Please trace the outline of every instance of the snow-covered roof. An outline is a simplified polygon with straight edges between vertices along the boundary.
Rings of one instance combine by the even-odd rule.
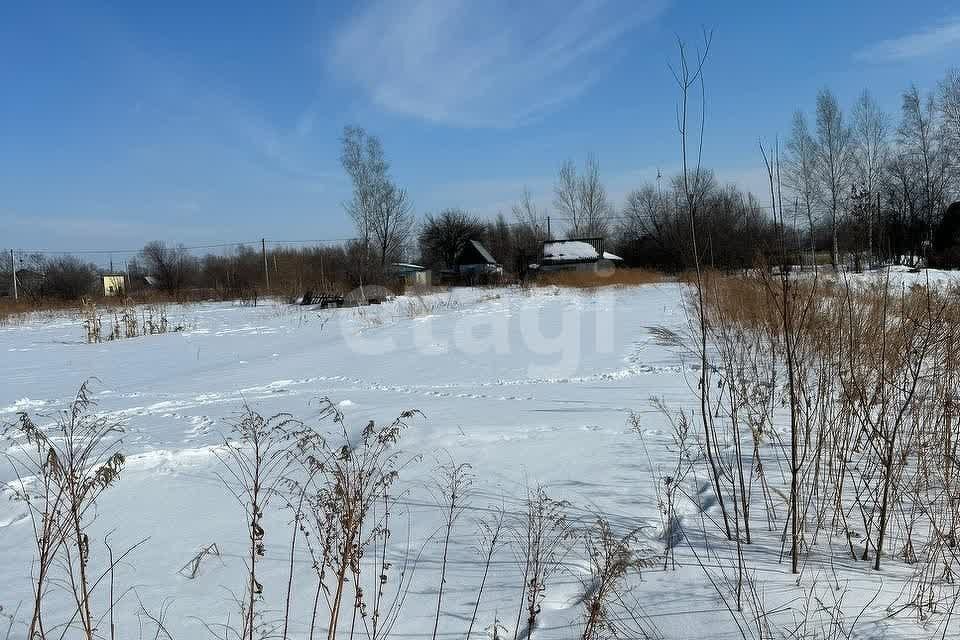
[[[557,241],[544,243],[543,248],[543,261],[591,260],[595,260],[599,258],[597,250],[593,245],[587,242],[571,240],[572,241]]]
[[[623,258],[614,254],[605,251],[603,254],[603,258],[607,260],[616,261],[623,261]]]
[[[396,262],[391,265],[395,271],[425,271],[426,269],[424,266],[411,263]]]

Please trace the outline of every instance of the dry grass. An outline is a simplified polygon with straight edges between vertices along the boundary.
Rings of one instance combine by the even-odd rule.
[[[100,309],[119,310],[135,305],[187,304],[212,299],[208,295],[184,296],[176,297],[156,291],[147,291],[128,296],[97,296],[74,300],[61,300],[49,298],[39,299],[22,298],[15,300],[9,297],[0,298],[0,326],[20,324],[35,316],[47,317],[60,316],[82,316],[85,305],[93,304]]]
[[[462,306],[459,301],[451,297],[429,296],[413,295],[401,301],[398,308],[400,316],[410,319],[414,319],[428,316],[447,311],[454,311],[459,310]]]
[[[536,286],[547,286],[551,285],[578,288],[593,288],[609,286],[636,286],[663,282],[667,279],[662,273],[640,269],[617,269],[610,272],[589,272],[569,271],[546,273],[542,274],[532,283]]]
[[[737,278],[705,271],[701,281],[711,372],[723,393],[704,397],[707,435],[717,448],[730,444],[738,449],[735,463],[723,462],[717,492],[725,496],[734,527],[733,543],[749,545],[751,527],[786,521],[784,544],[792,544],[795,574],[816,548],[835,543],[831,550],[879,571],[882,563],[903,562],[914,571],[900,599],[921,616],[944,610],[944,602],[955,597],[954,578],[960,571],[955,546],[960,533],[957,456],[956,391],[960,382],[960,300],[957,289],[895,286],[882,279],[867,283],[838,278],[791,278],[788,282],[762,269]],[[770,500],[765,514],[753,511],[746,497],[758,490],[768,495],[767,476],[782,468],[781,484],[790,483],[791,514],[782,514]],[[693,333],[700,330],[698,299],[691,295],[686,302]],[[790,425],[782,437],[773,426],[790,412]],[[781,450],[785,459],[761,462],[761,458]],[[752,434],[753,452],[740,453],[739,445],[749,446]],[[683,343],[694,343],[692,332]],[[775,446],[761,449],[763,441]]]
[[[86,332],[86,341],[91,344],[152,335],[164,334],[169,331],[178,332],[187,329],[184,325],[172,325],[167,318],[167,305],[163,303],[156,303],[136,305],[129,301],[124,305],[119,305],[104,309],[98,308],[94,302],[84,301],[81,311],[83,326]]]

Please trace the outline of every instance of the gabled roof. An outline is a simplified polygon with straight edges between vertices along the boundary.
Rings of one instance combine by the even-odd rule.
[[[489,252],[482,243],[476,240],[469,240],[461,251],[456,260],[457,265],[470,264],[481,264],[498,265],[497,261]]]
[[[426,271],[426,267],[420,265],[409,263],[396,262],[391,264],[391,269],[394,273],[405,274],[420,272]]]
[[[489,252],[482,243],[476,240],[470,240],[470,242],[476,250],[483,258],[487,263],[492,264],[497,264],[497,262],[493,256]]]

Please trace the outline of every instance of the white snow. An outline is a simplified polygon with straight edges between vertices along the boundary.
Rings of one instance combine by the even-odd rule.
[[[414,550],[427,541],[395,634],[423,637],[432,629],[440,543],[430,536],[443,520],[428,491],[437,458],[470,463],[478,476],[466,517],[460,520],[450,555],[440,637],[463,636],[481,574],[473,522],[491,506],[519,512],[525,483],[543,483],[554,497],[571,500],[573,513],[587,526],[596,510],[606,513],[619,531],[640,528],[636,554],[651,558],[650,566],[631,580],[631,599],[672,638],[740,637],[734,622],[698,564],[707,539],[713,544],[709,562],[733,561],[733,550],[723,545],[710,521],[718,512],[695,477],[685,488],[705,509],[686,502],[677,512],[690,542],[667,540],[655,496],[655,479],[674,461],[669,424],[648,402],[655,395],[675,409],[692,409],[697,371],[679,353],[656,343],[647,328],[660,324],[679,331],[686,325],[679,285],[668,283],[591,291],[559,288],[464,289],[433,296],[427,316],[408,313],[410,299],[401,297],[378,306],[320,311],[276,304],[248,307],[211,303],[171,309],[171,323],[187,325],[188,331],[94,345],[85,344],[81,322],[36,318],[25,324],[0,329],[0,422],[25,409],[40,420],[65,407],[83,381],[94,376],[99,410],[125,422],[127,465],[118,484],[103,494],[91,537],[91,562],[102,567],[106,531],[117,550],[149,537],[116,572],[118,585],[134,586],[141,601],[153,610],[172,598],[167,626],[176,639],[209,637],[201,622],[218,623],[237,612],[228,589],[241,593],[246,537],[242,512],[220,482],[220,463],[213,452],[246,402],[265,416],[285,410],[306,421],[317,420],[320,396],[336,402],[352,427],[392,420],[402,409],[417,408],[425,414],[402,435],[402,450],[424,460],[402,470],[400,483],[406,492],[395,538],[402,548],[408,517]],[[843,584],[846,606],[866,605],[879,585],[862,563],[813,561],[799,582],[779,560],[779,531],[758,531],[750,557],[752,576],[769,609],[787,617],[817,581]],[[30,600],[32,529],[20,503],[0,501],[0,603],[6,611]],[[549,587],[537,638],[573,638],[582,615],[583,559],[575,557]],[[510,550],[501,550],[476,628],[492,626],[495,613],[512,637],[523,576]],[[283,606],[290,514],[275,509],[267,514],[266,552],[261,575],[266,606],[276,611]],[[887,621],[887,608],[905,584],[905,572],[890,562],[881,597],[867,606],[860,627],[890,637],[909,637],[923,630],[908,620]],[[312,571],[305,553],[299,551],[292,637],[306,638],[306,612],[312,599]],[[116,609],[122,638],[135,637],[137,599],[127,594]],[[198,576],[191,581],[176,572],[200,550],[215,541],[223,555],[205,560]],[[661,557],[667,544],[674,544],[680,568],[664,571]],[[643,440],[626,425],[631,410],[642,416]],[[46,612],[51,621],[70,604],[61,601]],[[564,242],[565,257],[587,253]],[[0,481],[12,481],[10,469],[0,463]],[[104,591],[100,588],[95,609],[104,611]]]
[[[598,253],[595,247],[588,242],[578,241],[558,241],[545,243],[543,249],[543,256],[544,260],[553,260],[557,261],[561,260],[594,259],[598,258]]]

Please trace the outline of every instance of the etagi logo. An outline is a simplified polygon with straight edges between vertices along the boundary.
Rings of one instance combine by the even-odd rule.
[[[357,357],[371,358],[407,351],[411,357],[432,359],[457,354],[467,367],[472,360],[481,366],[492,363],[504,371],[511,370],[530,379],[565,378],[591,373],[588,360],[594,356],[613,353],[615,346],[615,290],[597,288],[587,295],[553,287],[503,290],[467,289],[451,292],[439,291],[420,296],[397,296],[382,287],[365,287],[345,296],[345,303],[362,305],[336,311],[337,326],[344,342]]]

